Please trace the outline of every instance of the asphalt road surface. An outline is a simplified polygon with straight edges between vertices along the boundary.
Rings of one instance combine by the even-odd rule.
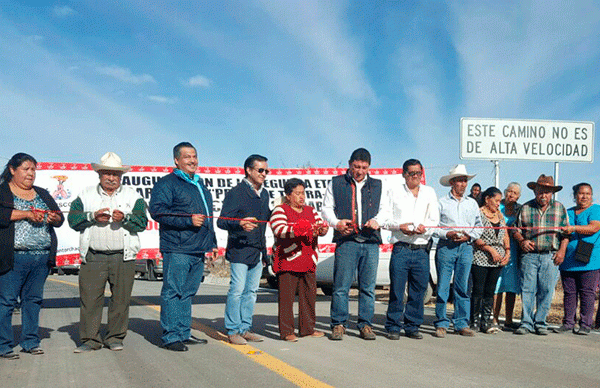
[[[278,338],[276,292],[261,288],[255,311],[255,331],[266,338],[262,343],[236,347],[227,343],[224,336],[223,315],[227,286],[203,284],[193,302],[193,334],[210,341],[207,345],[193,345],[188,352],[176,353],[160,348],[159,299],[161,283],[136,280],[130,316],[130,325],[123,352],[115,352],[105,349],[83,354],[72,353],[77,344],[79,314],[77,276],[54,276],[46,282],[44,307],[40,319],[41,346],[47,353],[37,356],[21,353],[20,360],[0,360],[0,387],[7,387],[263,387],[371,387],[600,387],[600,335],[578,336],[571,334],[554,334],[544,337],[534,335],[518,336],[508,333],[492,335],[480,334],[471,339],[450,334],[444,339],[433,338],[433,310],[426,309],[426,322],[422,329],[426,337],[420,341],[401,337],[399,341],[390,341],[384,336],[385,304],[377,303],[375,321],[376,341],[363,341],[352,325],[343,341],[331,341],[326,338],[305,338],[296,343],[283,342]],[[319,296],[317,303],[317,328],[328,332],[329,297]],[[17,336],[20,329],[20,315],[14,315],[13,322]],[[352,313],[356,313],[357,304],[354,299],[350,305]]]

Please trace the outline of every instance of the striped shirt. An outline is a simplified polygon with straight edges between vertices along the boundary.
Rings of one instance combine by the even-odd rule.
[[[317,237],[313,236],[297,235],[297,228],[295,224],[301,220],[307,221],[312,225],[322,220],[319,216],[315,209],[309,206],[304,206],[302,212],[298,212],[293,209],[287,204],[283,204],[274,208],[271,215],[270,222],[275,238],[274,261],[273,268],[276,273],[281,272],[315,272],[318,258],[318,252]]]
[[[535,251],[539,252],[546,251],[554,251],[558,250],[562,236],[560,228],[569,225],[566,209],[559,201],[551,200],[544,212],[542,212],[537,201],[533,199],[524,204],[521,208],[517,217],[516,227],[545,227],[550,229],[522,229],[521,233],[525,239],[533,241],[535,245]]]

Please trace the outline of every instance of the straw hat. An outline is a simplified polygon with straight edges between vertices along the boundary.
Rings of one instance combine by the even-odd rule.
[[[462,164],[459,164],[455,166],[449,171],[449,174],[441,177],[440,180],[440,184],[443,186],[451,186],[450,180],[453,178],[461,176],[466,176],[468,181],[469,180],[476,176],[476,174],[471,175],[467,173],[466,166]]]
[[[105,171],[116,171],[127,172],[130,170],[130,166],[123,166],[121,158],[116,154],[112,152],[108,152],[103,155],[101,159],[99,164],[95,163],[91,163],[91,167],[96,171],[104,170]]]
[[[531,182],[527,183],[527,187],[533,190],[538,186],[549,189],[555,193],[561,190],[562,190],[563,186],[555,186],[554,184],[554,180],[552,176],[547,176],[543,174],[541,174],[537,180],[536,182]]]

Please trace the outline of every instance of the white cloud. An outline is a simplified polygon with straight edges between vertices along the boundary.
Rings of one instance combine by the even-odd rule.
[[[197,75],[192,77],[191,76],[188,80],[182,81],[183,85],[191,87],[208,88],[212,83],[212,81],[206,77],[201,75]]]
[[[327,81],[336,92],[345,97],[360,100],[375,100],[375,93],[368,81],[363,68],[364,60],[364,53],[358,42],[354,41],[348,33],[348,27],[345,22],[347,16],[345,7],[333,2],[310,2],[304,1],[288,2],[261,0],[262,7],[280,27],[293,36],[308,51],[307,60],[316,61],[319,65],[313,68],[321,78]]]
[[[66,6],[55,5],[57,6],[54,6],[52,11],[54,15],[55,16],[61,18],[71,16],[77,13],[75,10],[70,7],[65,5]]]
[[[96,67],[96,71],[101,74],[110,76],[124,82],[135,84],[152,83],[156,83],[155,79],[151,75],[147,74],[136,75],[132,73],[130,69],[121,67],[114,65],[108,66],[100,66]]]
[[[0,23],[0,73],[6,75],[0,83],[0,115],[3,119],[0,123],[0,144],[9,144],[11,150],[25,150],[41,161],[82,162],[89,161],[90,155],[108,148],[118,153],[131,164],[160,164],[161,156],[148,151],[154,149],[156,144],[175,143],[173,131],[166,130],[161,123],[144,110],[124,103],[110,94],[106,94],[68,69],[71,57],[63,57],[37,45],[22,45],[24,38],[14,26]],[[6,72],[7,64],[14,68],[19,68],[21,72]],[[14,151],[5,151],[0,154],[7,155]],[[8,62],[8,52],[14,63]]]
[[[45,39],[44,36],[38,35],[32,35],[28,37],[29,40],[33,42],[39,42],[44,40]]]
[[[147,95],[146,98],[147,99],[154,102],[158,103],[167,104],[175,104],[177,101],[177,99],[172,97],[168,97],[157,95]]]

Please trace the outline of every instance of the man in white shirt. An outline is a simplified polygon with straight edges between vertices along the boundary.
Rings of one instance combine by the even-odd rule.
[[[349,316],[348,305],[348,293],[357,272],[360,290],[359,297],[358,326],[361,338],[374,341],[376,337],[372,329],[372,320],[374,315],[375,287],[379,256],[379,245],[382,241],[379,226],[375,218],[379,211],[382,189],[382,181],[368,176],[372,156],[365,148],[359,148],[352,153],[349,162],[349,168],[346,174],[333,177],[324,197],[322,216],[334,229],[333,241],[336,245],[334,268],[334,289],[331,305],[331,316],[332,340],[342,340]]]
[[[423,168],[419,160],[409,159],[403,163],[403,179],[393,180],[386,184],[387,189],[382,200],[382,209],[376,218],[381,227],[392,231],[391,241],[394,245],[390,261],[390,295],[385,326],[390,340],[398,340],[403,329],[407,337],[414,339],[423,339],[419,329],[424,319],[424,297],[427,290],[430,270],[429,253],[431,246],[431,239],[434,229],[425,227],[437,226],[439,222],[439,211],[438,200],[433,188],[422,184]],[[404,291],[408,283],[408,298],[405,306],[404,302]]]
[[[127,334],[128,326],[130,300],[134,281],[136,256],[140,248],[140,240],[138,234],[146,230],[147,221],[146,204],[143,199],[133,188],[121,186],[121,176],[131,168],[122,165],[121,158],[114,153],[108,152],[101,159],[101,163],[91,163],[92,168],[99,174],[99,184],[85,188],[71,204],[68,220],[70,227],[80,233],[80,257],[82,261],[79,275],[80,307],[80,319],[79,330],[81,345],[74,350],[76,354],[100,349],[103,345],[114,351],[123,350],[123,340]],[[103,339],[100,332],[106,282],[110,284],[111,295],[108,310],[107,330]]]

